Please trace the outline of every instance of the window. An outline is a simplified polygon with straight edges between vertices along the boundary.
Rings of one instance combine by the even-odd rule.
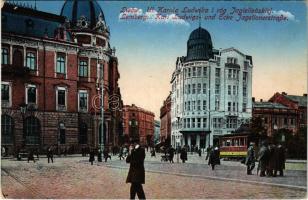
[[[232,77],[232,69],[228,69],[228,78],[231,79]]]
[[[197,94],[201,94],[201,83],[198,83],[197,88]]]
[[[184,109],[186,112],[187,108],[187,102],[185,102],[184,105]]]
[[[220,84],[215,84],[215,94],[219,94],[220,92]]]
[[[206,100],[203,100],[203,110],[205,111],[207,109]]]
[[[23,60],[23,55],[21,51],[22,50],[16,49],[15,48],[13,55],[13,66],[18,67],[22,67],[24,66],[23,63],[24,65]]]
[[[13,142],[13,135],[14,125],[13,118],[8,115],[2,115],[1,120],[1,144],[12,144]]]
[[[188,68],[188,77],[192,76],[191,75],[191,68]]]
[[[35,53],[31,52],[27,52],[26,57],[26,67],[27,67],[32,70],[36,70],[37,66],[36,68],[36,58]]]
[[[236,95],[236,86],[233,86],[233,95]]]
[[[191,76],[196,76],[196,67],[193,67],[193,75]]]
[[[206,77],[207,75],[207,67],[203,67],[203,76]]]
[[[246,112],[246,108],[247,104],[245,103],[243,103],[243,106],[242,111],[245,112]]]
[[[203,83],[203,94],[206,94],[206,85],[207,84]]]
[[[182,119],[184,120],[184,128],[188,127],[187,126],[186,122],[186,118]]]
[[[2,65],[9,64],[9,50],[6,48],[2,48],[2,60],[1,61]]]
[[[286,118],[284,118],[284,125],[288,125],[288,119]]]
[[[218,111],[220,106],[219,105],[219,99],[216,99],[215,104],[215,111]]]
[[[24,122],[24,131],[26,139],[26,144],[40,144],[40,123],[38,119],[36,117],[30,116],[31,117],[27,117]]]
[[[201,128],[201,118],[197,118],[197,128]]]
[[[10,85],[6,83],[2,83],[1,86],[1,100],[3,101],[10,102]]]
[[[60,73],[65,74],[66,73],[65,62],[65,56],[63,55],[57,55],[56,70],[57,73]]]
[[[248,72],[243,72],[243,83],[247,83],[248,79],[247,76],[248,78],[247,73]]]
[[[26,104],[36,104],[37,96],[36,86],[34,85],[27,85],[26,88]]]
[[[243,96],[246,97],[247,95],[247,88],[245,84],[243,87]]]
[[[196,85],[194,84],[192,84],[192,94],[195,94],[196,92]]]
[[[188,88],[188,94],[190,94],[191,90],[191,85],[189,83]]]
[[[215,68],[215,75],[218,79],[220,76],[220,68]]]
[[[202,68],[201,67],[197,67],[197,76],[201,76],[201,74]]]
[[[231,95],[231,85],[228,85],[228,95]]]
[[[83,122],[82,121],[79,125],[79,144],[87,144],[87,124]]]
[[[207,126],[207,118],[203,118],[203,128],[206,128]]]
[[[195,101],[192,101],[192,109],[194,112],[195,108]]]
[[[294,125],[294,118],[291,118],[290,124],[293,125]]]
[[[88,107],[88,95],[87,91],[83,90],[79,91],[79,111],[87,111]]]
[[[195,118],[192,118],[192,128],[195,128]]]
[[[231,111],[231,102],[228,102],[228,111]]]
[[[66,110],[66,93],[67,95],[66,90],[66,88],[64,87],[58,87],[56,93],[57,103],[56,101],[57,106],[57,110],[64,111]]]
[[[187,128],[190,128],[190,118],[188,118],[187,121]]]
[[[188,101],[188,105],[187,109],[189,112],[191,108],[190,105],[190,101]]]
[[[197,102],[197,110],[200,111],[201,109],[201,101],[199,99]]]
[[[88,62],[83,60],[79,61],[79,76],[83,77],[87,77],[88,75]]]

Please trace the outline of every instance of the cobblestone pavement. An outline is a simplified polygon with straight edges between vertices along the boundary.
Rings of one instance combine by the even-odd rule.
[[[9,198],[84,198],[98,199],[106,198],[127,199],[129,196],[129,189],[130,185],[125,183],[128,165],[124,162],[115,157],[106,163],[95,163],[91,166],[86,157],[68,157],[66,158],[56,158],[54,163],[47,163],[47,158],[41,158],[37,163],[23,161],[7,160],[2,160],[1,167],[1,186],[3,196]],[[150,158],[148,155],[145,163],[146,173],[146,182],[144,188],[147,198],[169,199],[174,198],[226,198],[231,199],[252,198],[256,199],[265,198],[273,198],[277,199],[286,198],[306,198],[306,189],[259,184],[226,179],[216,179],[211,177],[221,178],[225,174],[234,174],[234,171],[244,171],[243,173],[239,174],[238,179],[243,180],[256,178],[257,182],[280,178],[262,178],[255,176],[245,176],[245,168],[237,163],[225,162],[212,172],[207,165],[194,163],[177,164],[161,163],[159,158]],[[291,173],[287,169],[286,177],[282,177],[280,182],[287,180],[293,176],[299,178],[304,174],[306,180],[306,171],[295,171]]]

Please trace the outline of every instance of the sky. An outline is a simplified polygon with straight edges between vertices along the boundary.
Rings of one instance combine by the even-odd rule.
[[[151,111],[155,113],[155,118],[159,119],[160,108],[171,90],[170,81],[177,57],[186,55],[186,49],[187,41],[191,32],[199,27],[199,23],[211,34],[213,47],[217,49],[233,47],[253,58],[253,76],[252,95],[257,100],[262,99],[267,100],[277,92],[284,92],[294,95],[302,95],[307,92],[307,6],[305,2],[269,1],[216,1],[105,1],[98,1],[103,10],[106,22],[110,29],[111,34],[110,41],[111,47],[115,47],[119,63],[120,78],[119,83],[124,104],[133,104]],[[243,8],[257,10],[259,16],[282,16],[287,20],[279,21],[252,20],[252,21],[239,20],[238,10]],[[42,11],[60,14],[64,1],[36,1],[37,9]],[[123,19],[127,15],[132,16],[147,17],[147,20]],[[189,16],[200,16],[203,20],[182,19],[185,14]],[[203,13],[187,13],[187,8],[191,10],[196,9],[202,9]],[[224,17],[233,16],[233,18],[228,20],[219,19],[219,15]],[[250,16],[255,13],[242,13],[242,16]],[[34,5],[33,1],[27,1],[24,3]],[[216,14],[215,18],[211,18]]]

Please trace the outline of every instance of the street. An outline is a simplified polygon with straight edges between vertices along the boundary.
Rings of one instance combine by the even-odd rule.
[[[254,175],[247,177],[245,166],[238,162],[224,161],[212,171],[204,160],[204,155],[200,158],[195,154],[188,157],[188,163],[176,163],[176,155],[173,164],[160,161],[160,154],[156,154],[156,158],[151,158],[148,153],[145,161],[146,181],[144,188],[147,199],[194,198],[216,198],[231,199],[252,198],[256,199],[265,198],[273,198],[277,199],[286,198],[306,198],[306,169],[306,164],[302,167],[297,167],[293,169],[291,165],[287,164],[286,168],[285,177],[259,177],[255,175],[256,170],[253,171]],[[55,158],[54,163],[47,163],[47,157],[40,158],[37,162],[17,161],[14,159],[6,159],[2,160],[1,169],[2,192],[4,197],[9,198],[87,198],[96,199],[111,198],[122,199],[129,198],[129,192],[130,184],[125,183],[129,165],[122,160],[121,162],[117,156],[112,157],[111,161],[99,163],[96,160],[92,166],[88,161],[88,157],[83,157],[75,155],[73,156]]]

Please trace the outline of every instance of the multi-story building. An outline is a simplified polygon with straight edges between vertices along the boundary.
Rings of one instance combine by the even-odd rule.
[[[251,118],[252,106],[251,98],[252,88],[252,71],[253,65],[251,56],[245,54],[234,48],[229,48],[221,50],[212,49],[213,47],[210,33],[203,28],[199,27],[190,34],[187,44],[187,55],[182,57],[177,58],[175,71],[173,72],[171,82],[172,86],[171,105],[171,142],[173,146],[181,146],[183,145],[203,147],[217,143],[218,136],[230,133],[239,127],[245,121]]]
[[[267,136],[271,137],[274,133],[280,129],[287,129],[293,132],[294,133],[296,133],[298,129],[297,123],[298,119],[298,114],[296,110],[285,106],[279,103],[269,102],[265,102],[261,99],[260,102],[253,102],[253,105],[252,116],[256,118],[258,117],[262,119],[262,123],[267,132]]]
[[[124,131],[124,135],[126,135],[126,138],[137,138],[140,140],[140,144],[143,145],[153,145],[154,139],[154,118],[155,116],[153,112],[145,110],[145,109],[138,107],[134,104],[130,105],[124,105],[123,109]],[[128,142],[130,141],[126,141],[124,142]]]
[[[12,153],[24,148],[32,148],[43,149],[48,146],[52,145],[77,151],[84,146],[98,147],[101,136],[101,119],[99,97],[104,87],[104,145],[117,145],[119,130],[121,130],[121,119],[122,115],[119,108],[122,104],[120,90],[118,84],[119,75],[118,68],[118,61],[110,47],[109,41],[110,33],[105,21],[103,12],[97,1],[65,1],[61,11],[61,15],[57,15],[22,6],[17,4],[5,3],[2,9],[2,30],[1,34],[2,54],[1,64],[2,74],[1,87],[2,111],[1,116],[2,144]],[[111,105],[109,99],[113,100]]]
[[[302,127],[307,127],[307,94],[303,94],[303,96],[293,95],[289,95],[283,91],[281,94],[277,92],[270,98],[268,102],[264,102],[261,98],[260,102],[255,102],[253,97],[253,117],[258,117],[262,119],[263,124],[266,129],[268,136],[273,136],[274,133],[280,129],[287,129],[293,132],[293,134],[296,134],[298,130]]]
[[[160,121],[155,120],[154,123],[154,145],[158,143],[160,140]]]
[[[160,109],[160,118],[161,122],[160,131],[160,142],[166,142],[170,143],[171,139],[171,92],[166,99],[165,101],[164,99],[163,105]]]
[[[302,96],[296,95],[288,95],[287,93],[283,92],[281,94],[277,92],[269,99],[270,102],[279,103],[289,108],[294,109],[296,110],[298,114],[298,118],[296,122],[296,126],[299,128],[300,127],[307,127],[307,94],[303,94]]]

